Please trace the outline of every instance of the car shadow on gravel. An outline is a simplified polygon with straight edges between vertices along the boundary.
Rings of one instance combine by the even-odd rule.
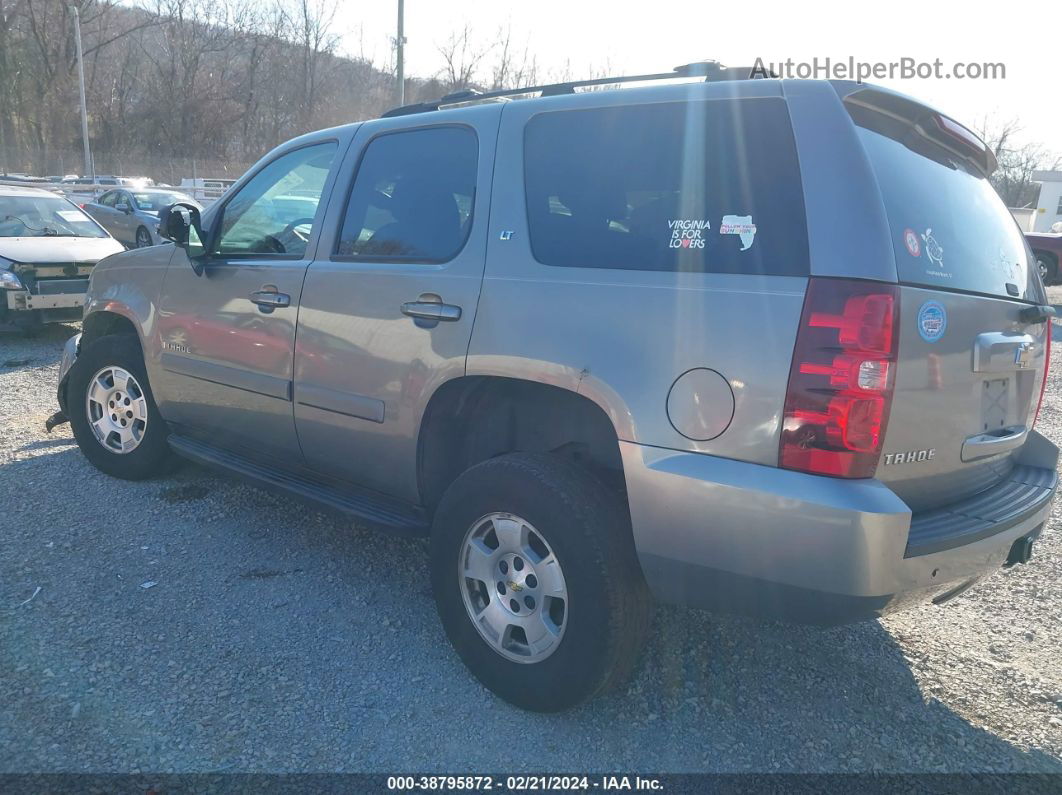
[[[58,437],[35,441],[18,448],[18,452],[26,452],[38,450],[43,450],[55,448],[66,447],[76,444],[75,440],[71,437]]]
[[[654,630],[635,683],[626,691],[583,709],[606,709],[615,715],[647,714],[657,730],[654,740],[663,769],[842,771],[1015,771],[1062,772],[1060,760],[1039,751],[1025,751],[974,725],[937,698],[922,691],[899,644],[881,624],[872,622],[827,629],[703,613],[682,608],[662,607],[656,611]],[[695,749],[680,739],[696,725],[701,741]],[[669,734],[675,744],[660,741]]]
[[[973,724],[921,689],[897,641],[878,622],[825,630],[659,607],[644,659],[629,685],[560,716],[525,713],[502,702],[471,678],[447,643],[430,600],[425,543],[363,531],[287,500],[189,465],[170,478],[134,483],[104,477],[71,450],[42,452],[0,466],[0,613],[0,725],[19,726],[18,758],[0,755],[0,770],[144,769],[162,771],[246,770],[691,771],[1062,771],[1060,761],[1040,751],[1024,751]],[[952,685],[942,698],[962,699],[961,687]]]

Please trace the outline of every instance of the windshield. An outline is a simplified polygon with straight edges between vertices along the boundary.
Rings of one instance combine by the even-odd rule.
[[[47,196],[0,196],[0,237],[34,237],[55,236],[100,238],[107,237],[107,233],[79,208],[64,198]]]
[[[928,157],[885,135],[860,126],[859,133],[878,180],[891,229],[900,281],[913,285],[951,289],[1042,303],[1046,300],[1035,264],[1020,230],[988,179],[962,164],[943,157]]]
[[[134,192],[132,196],[138,210],[157,214],[163,208],[175,203],[187,203],[199,206],[196,202],[186,194],[174,192]]]

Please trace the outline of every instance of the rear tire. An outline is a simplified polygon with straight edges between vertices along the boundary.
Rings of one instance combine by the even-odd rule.
[[[1057,259],[1050,254],[1038,251],[1034,252],[1042,279],[1046,287],[1057,283],[1058,279],[1058,264]]]
[[[431,580],[440,617],[451,643],[471,672],[498,696],[523,709],[552,712],[568,709],[626,680],[634,669],[648,632],[651,601],[636,557],[626,503],[584,469],[554,455],[513,453],[480,463],[463,473],[446,491],[436,513],[431,542]],[[471,578],[474,543],[485,556]],[[510,538],[522,538],[512,550],[506,544]],[[539,633],[544,622],[553,633]],[[563,593],[563,599],[552,598],[550,593]],[[498,620],[507,630],[498,634]]]
[[[168,430],[153,400],[138,339],[133,335],[121,334],[101,337],[84,346],[71,368],[66,387],[66,408],[75,438],[83,454],[98,469],[112,476],[129,480],[142,480],[171,472],[177,459],[167,444]],[[111,387],[101,386],[101,378],[104,383],[110,379]],[[143,426],[139,434],[133,433],[142,421]],[[117,451],[122,445],[131,448],[124,452]],[[118,382],[110,374],[118,373]],[[128,444],[123,444],[123,436],[128,438]]]

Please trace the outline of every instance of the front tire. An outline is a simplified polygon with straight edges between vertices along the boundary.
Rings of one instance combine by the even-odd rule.
[[[515,453],[495,458],[470,468],[448,488],[436,512],[431,543],[431,580],[440,617],[451,643],[472,673],[497,695],[519,707],[544,713],[568,709],[626,680],[636,664],[649,627],[650,599],[635,553],[626,504],[584,469],[554,455]]]
[[[153,245],[150,232],[146,227],[141,226],[136,230],[135,241],[135,248],[141,248],[148,247]]]
[[[167,443],[168,430],[155,405],[144,366],[142,352],[137,338],[131,335],[107,335],[84,346],[71,368],[67,383],[66,406],[74,436],[83,454],[98,469],[112,476],[129,480],[141,480],[171,472],[175,458]]]

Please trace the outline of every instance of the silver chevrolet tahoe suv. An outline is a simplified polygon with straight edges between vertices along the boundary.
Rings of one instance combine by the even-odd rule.
[[[907,604],[946,601],[1001,566],[1026,562],[1048,516],[1056,485],[1057,448],[1034,430],[1048,367],[1052,310],[1024,238],[986,178],[994,156],[967,127],[901,94],[856,83],[729,78],[717,68],[687,69],[593,92],[573,83],[490,95],[461,94],[298,138],[269,153],[205,212],[175,205],[160,221],[170,244],[112,255],[94,270],[81,333],[65,350],[58,398],[84,455],[104,473],[133,480],[168,472],[175,454],[345,514],[361,525],[429,537],[431,582],[445,632],[470,671],[498,695],[529,710],[561,710],[625,680],[647,635],[651,600],[830,624],[871,617]]]

